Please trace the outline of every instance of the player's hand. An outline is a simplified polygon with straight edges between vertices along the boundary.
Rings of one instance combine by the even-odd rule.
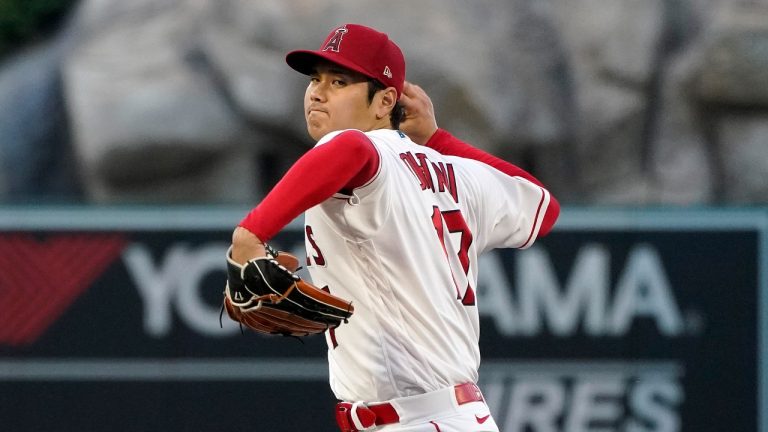
[[[417,144],[424,145],[438,129],[433,105],[431,100],[424,90],[416,84],[405,81],[403,91],[400,101],[405,110],[405,115],[404,119],[400,124],[400,130],[411,138]]]
[[[255,235],[246,229],[238,226],[233,232],[232,243],[232,251],[231,256],[233,260],[242,265],[252,259],[266,256],[266,249],[264,243]]]

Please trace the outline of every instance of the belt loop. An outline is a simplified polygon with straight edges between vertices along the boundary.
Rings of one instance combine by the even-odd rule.
[[[357,432],[369,430],[375,426],[376,418],[376,414],[361,402],[350,403],[348,402],[342,402],[337,404],[336,409],[336,420],[341,432]]]
[[[341,432],[356,432],[353,425],[350,424],[351,419],[350,416],[351,404],[346,402],[341,402],[336,405],[336,409],[335,414],[336,420]]]
[[[352,404],[351,411],[351,419],[355,427],[360,431],[364,431],[372,428],[376,423],[376,414],[359,401]]]

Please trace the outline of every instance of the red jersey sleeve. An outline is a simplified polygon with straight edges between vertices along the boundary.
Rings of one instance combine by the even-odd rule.
[[[265,242],[272,238],[286,225],[305,211],[331,197],[336,193],[343,190],[350,190],[363,185],[373,178],[379,167],[379,153],[367,136],[360,131],[350,130],[340,133],[325,143],[315,146],[295,162],[283,177],[267,195],[239,224]]]
[[[448,132],[442,129],[438,129],[432,136],[425,145],[443,154],[457,156],[475,160],[485,163],[510,176],[523,178],[543,188],[545,187],[539,180],[525,170],[462,141],[452,135]],[[554,225],[560,213],[560,206],[558,201],[550,193],[550,202],[546,210],[538,236],[541,237],[549,233],[549,232]]]

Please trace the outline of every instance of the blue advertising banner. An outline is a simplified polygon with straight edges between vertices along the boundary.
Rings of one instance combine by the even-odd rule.
[[[326,343],[322,337],[296,339],[267,337],[243,331],[225,316],[220,319],[225,253],[233,227],[247,209],[177,208],[89,208],[0,209],[0,423],[6,431],[118,431],[154,430],[175,431],[334,431],[333,396],[327,386]],[[481,318],[481,387],[502,431],[510,432],[766,431],[766,321],[768,212],[759,210],[643,211],[565,209],[556,230],[527,251],[499,250],[482,257],[478,295]],[[302,228],[298,220],[275,239],[274,246],[305,257]]]

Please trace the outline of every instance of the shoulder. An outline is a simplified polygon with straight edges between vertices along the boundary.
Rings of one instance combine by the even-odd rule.
[[[360,130],[353,129],[349,129],[330,133],[320,139],[316,145],[311,151],[314,154],[322,154],[329,161],[333,160],[335,164],[343,164],[361,167],[368,167],[369,170],[377,169],[379,162],[379,154],[377,148],[368,136]]]
[[[370,145],[372,140],[362,131],[355,129],[348,129],[346,130],[335,131],[327,134],[320,139],[315,146],[316,147],[324,145],[331,145],[336,146],[340,145],[344,146],[351,145],[351,146],[363,144]]]

